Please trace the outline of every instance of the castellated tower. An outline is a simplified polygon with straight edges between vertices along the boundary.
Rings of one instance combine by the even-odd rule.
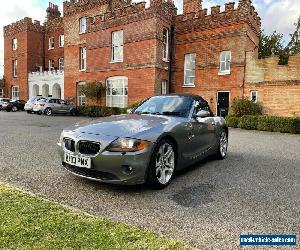
[[[33,22],[31,18],[27,17],[19,21],[4,27],[4,76],[6,80],[6,95],[14,99],[22,99],[26,100],[28,97],[28,72],[36,70],[38,66],[43,66],[43,61],[44,55],[43,51],[44,47],[44,29],[38,20]]]

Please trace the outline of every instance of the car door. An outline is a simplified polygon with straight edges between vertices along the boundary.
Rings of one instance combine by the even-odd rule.
[[[60,112],[63,113],[68,113],[69,111],[69,107],[64,100],[59,100],[60,104]]]
[[[192,145],[195,156],[198,159],[205,157],[211,148],[214,146],[216,138],[215,137],[215,130],[216,130],[214,117],[206,101],[200,100],[195,103],[194,114],[194,115],[201,110],[208,111],[209,111],[210,115],[202,118],[194,116],[191,121],[192,129]]]

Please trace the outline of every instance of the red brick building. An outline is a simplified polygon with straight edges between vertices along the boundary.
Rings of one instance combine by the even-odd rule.
[[[25,99],[35,94],[52,95],[64,98],[73,97],[79,105],[84,102],[84,98],[78,86],[97,80],[107,83],[106,105],[123,107],[153,95],[171,92],[200,94],[208,100],[215,111],[227,113],[229,102],[235,97],[244,95],[246,56],[247,51],[257,53],[260,20],[250,0],[239,0],[238,5],[227,3],[224,11],[220,12],[220,6],[212,7],[210,15],[202,6],[202,0],[184,0],[184,10],[182,15],[177,15],[177,10],[172,0],[150,0],[150,7],[146,7],[144,3],[133,3],[129,0],[77,0],[72,0],[64,3],[64,17],[61,17],[57,6],[50,4],[47,10],[47,20],[44,25],[28,18],[4,27],[5,49],[5,74],[6,84],[5,95]],[[52,73],[27,74],[38,69]],[[52,78],[59,83],[41,82]],[[61,69],[63,82],[58,73]],[[17,50],[13,47],[17,39]]]

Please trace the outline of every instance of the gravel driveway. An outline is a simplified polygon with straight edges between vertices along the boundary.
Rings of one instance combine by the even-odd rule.
[[[300,136],[274,133],[234,130],[230,130],[230,145],[228,158],[223,161],[208,160],[200,163],[178,174],[171,184],[167,189],[160,191],[149,190],[143,186],[114,186],[86,180],[75,177],[68,173],[62,168],[56,149],[56,143],[60,133],[63,128],[84,118],[62,116],[50,117],[31,115],[24,113],[8,113],[1,111],[0,116],[0,180],[80,209],[90,213],[105,216],[120,221],[148,228],[163,235],[183,240],[200,249],[239,249],[239,234],[260,233],[297,234],[299,240],[300,228]]]

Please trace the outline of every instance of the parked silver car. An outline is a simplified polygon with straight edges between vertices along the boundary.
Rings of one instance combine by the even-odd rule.
[[[41,96],[33,96],[35,97],[31,97],[26,103],[24,109],[27,113],[32,113],[33,111],[34,104],[38,101],[39,101],[44,99],[45,100],[47,99]]]
[[[54,98],[43,98],[36,102],[35,101],[33,108],[33,112],[40,114],[44,114],[48,116],[50,116],[54,114],[67,114],[76,115],[77,111],[76,107],[72,104],[68,103],[63,100]]]
[[[167,95],[151,97],[135,109],[131,114],[107,117],[94,121],[76,125],[63,131],[58,144],[62,164],[66,169],[77,176],[109,183],[132,184],[146,183],[155,188],[164,188],[170,183],[176,170],[182,169],[210,155],[214,155],[217,159],[224,159],[227,153],[228,137],[228,129],[224,118],[214,116],[205,100],[199,96],[193,95]]]

